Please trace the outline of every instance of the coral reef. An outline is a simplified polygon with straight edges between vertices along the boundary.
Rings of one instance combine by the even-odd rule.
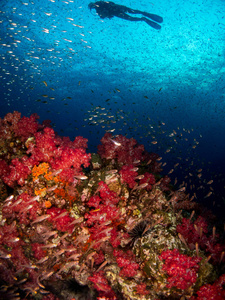
[[[87,140],[82,137],[76,137],[74,141],[57,135],[47,122],[39,125],[37,114],[22,118],[20,113],[14,112],[6,115],[0,122],[0,299],[91,300],[127,300],[189,299],[193,300],[210,299],[218,300],[225,299],[225,249],[223,228],[215,227],[215,218],[190,198],[182,185],[177,191],[170,183],[170,179],[167,175],[163,176],[159,156],[154,153],[149,153],[134,138],[129,139],[121,135],[105,134],[98,148],[98,153],[91,154],[87,153]]]

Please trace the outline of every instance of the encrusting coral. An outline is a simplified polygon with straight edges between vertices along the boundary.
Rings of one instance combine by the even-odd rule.
[[[41,125],[37,121],[38,117],[35,113],[29,117],[21,117],[21,113],[15,112],[6,115],[0,122],[0,284],[0,299],[41,299],[45,300],[62,299],[132,300],[185,299],[198,300],[209,299],[220,300],[225,299],[225,276],[224,272],[225,254],[225,246],[220,233],[216,231],[212,218],[206,218],[206,213],[198,204],[190,200],[183,187],[176,191],[170,183],[170,177],[163,175],[157,154],[148,152],[132,138],[106,133],[102,139],[96,154],[87,153],[87,139],[77,136],[74,141],[57,135],[47,122]],[[191,210],[196,206],[196,211]]]

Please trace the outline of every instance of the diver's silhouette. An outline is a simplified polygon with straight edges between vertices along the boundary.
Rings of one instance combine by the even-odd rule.
[[[131,21],[145,21],[147,24],[156,29],[161,29],[161,26],[155,22],[161,23],[163,22],[163,18],[157,15],[144,12],[137,10],[135,10],[125,6],[116,4],[114,2],[106,1],[98,1],[94,3],[92,1],[88,6],[90,10],[95,9],[97,13],[102,19],[107,18],[111,19],[115,16],[116,17]],[[127,13],[134,14],[141,14],[145,17],[137,18],[139,17],[133,17],[127,14]],[[148,18],[152,19],[153,20],[149,20]]]

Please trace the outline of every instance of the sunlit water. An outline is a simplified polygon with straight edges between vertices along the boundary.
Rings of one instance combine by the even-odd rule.
[[[89,150],[94,152],[104,133],[109,130],[115,134],[126,134],[144,144],[147,150],[159,153],[163,158],[165,174],[174,169],[170,174],[173,180],[177,177],[178,183],[187,182],[189,191],[199,193],[199,201],[220,210],[223,203],[224,191],[225,109],[225,66],[224,61],[225,49],[225,1],[169,1],[161,0],[150,2],[125,1],[116,3],[162,16],[164,20],[161,31],[155,30],[143,22],[131,22],[117,18],[101,20],[95,12],[88,9],[89,1],[17,1],[1,0],[1,40],[0,44],[1,66],[1,96],[0,113],[2,118],[6,113],[16,110],[27,116],[34,112],[39,114],[41,120],[48,119],[52,120],[54,128],[59,134],[72,137],[81,135],[89,139]],[[212,195],[205,198],[212,188]],[[213,178],[213,184],[207,184]]]

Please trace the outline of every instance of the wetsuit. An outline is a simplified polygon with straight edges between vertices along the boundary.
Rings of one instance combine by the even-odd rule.
[[[87,6],[91,9],[95,9],[97,13],[102,19],[107,18],[111,19],[115,16],[126,20],[133,21],[145,21],[147,24],[156,29],[160,29],[161,27],[160,25],[155,22],[161,23],[163,22],[163,18],[157,15],[144,12],[143,12],[139,10],[135,10],[125,6],[116,4],[112,2],[98,1],[94,3],[91,3]],[[127,14],[127,13],[132,14],[140,14],[144,16],[145,17],[138,18],[140,17],[134,17]]]

